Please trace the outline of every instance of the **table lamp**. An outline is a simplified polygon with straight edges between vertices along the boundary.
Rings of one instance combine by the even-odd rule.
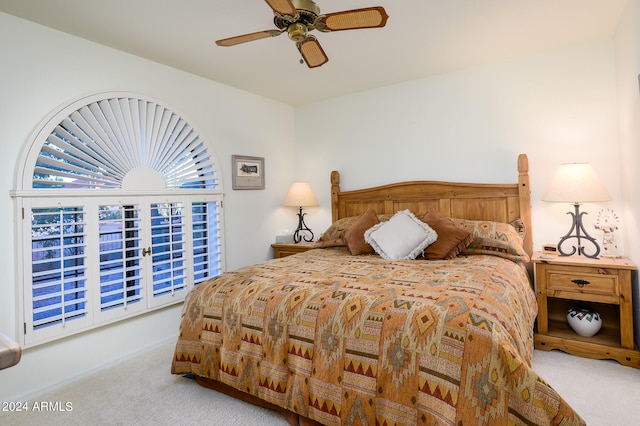
[[[554,202],[565,202],[574,204],[574,212],[566,213],[573,216],[571,228],[567,234],[561,238],[558,244],[558,251],[561,256],[570,256],[574,254],[582,255],[589,258],[597,258],[600,252],[600,248],[595,239],[586,232],[582,222],[582,216],[586,212],[580,212],[580,204],[588,202],[604,202],[613,199],[600,181],[593,168],[589,163],[566,163],[560,165],[553,178],[550,186],[542,198],[543,201]],[[596,250],[591,254],[586,253],[581,240],[591,241]],[[577,245],[573,245],[571,251],[567,251],[561,246],[569,239],[577,239]]]
[[[309,242],[313,241],[314,235],[310,228],[304,223],[304,218],[303,207],[319,206],[319,205],[308,182],[294,182],[291,187],[284,203],[284,206],[291,207],[299,207],[298,220],[298,226],[293,236],[295,243],[300,243],[304,238],[304,241]]]

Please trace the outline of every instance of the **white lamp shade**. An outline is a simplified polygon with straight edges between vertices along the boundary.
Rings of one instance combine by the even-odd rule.
[[[593,168],[589,163],[568,163],[561,164],[553,178],[549,188],[542,198],[543,201],[576,203],[599,202],[609,201],[613,199],[600,181]]]
[[[311,188],[308,182],[294,182],[291,187],[287,196],[284,203],[284,206],[293,207],[303,207],[318,206],[319,204],[315,197]]]

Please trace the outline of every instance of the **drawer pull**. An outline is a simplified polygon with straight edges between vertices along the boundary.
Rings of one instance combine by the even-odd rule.
[[[573,279],[572,282],[580,287],[584,287],[586,285],[590,284],[590,282],[586,280],[580,279]]]

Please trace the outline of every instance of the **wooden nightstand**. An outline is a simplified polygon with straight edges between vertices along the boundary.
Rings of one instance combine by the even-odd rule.
[[[544,350],[558,349],[574,355],[596,359],[613,359],[624,365],[640,368],[640,351],[635,350],[633,326],[633,307],[631,282],[631,272],[638,268],[627,258],[609,258],[591,259],[581,256],[543,256],[537,251],[531,258],[535,265],[535,278],[538,307],[537,330],[535,337],[535,348]],[[603,321],[602,329],[594,337],[581,337],[569,327],[566,317],[567,309],[580,304],[590,306],[599,313]]]
[[[280,258],[303,252],[310,250],[314,247],[314,243],[302,242],[298,243],[278,243],[270,244],[274,252],[274,258]]]

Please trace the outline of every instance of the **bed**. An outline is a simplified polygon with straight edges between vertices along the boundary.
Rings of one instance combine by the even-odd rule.
[[[324,232],[313,250],[231,271],[199,285],[186,298],[171,373],[193,375],[201,385],[280,411],[291,424],[367,425],[585,424],[581,418],[531,367],[534,322],[537,310],[531,283],[529,257],[532,252],[530,198],[527,156],[518,156],[518,182],[507,184],[486,184],[421,181],[404,182],[351,191],[341,191],[339,172],[331,172],[332,225]],[[394,252],[396,242],[381,233],[401,220],[429,235],[405,258]],[[430,230],[438,235],[434,242]]]

